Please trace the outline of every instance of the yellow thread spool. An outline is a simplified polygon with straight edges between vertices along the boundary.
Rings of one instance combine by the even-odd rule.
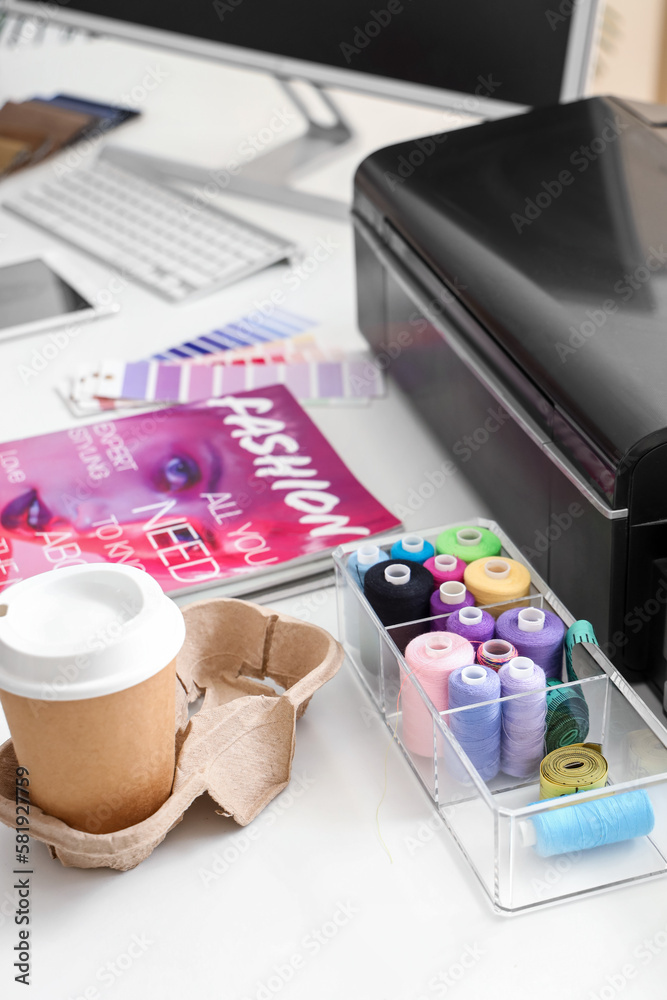
[[[487,557],[476,560],[468,565],[464,573],[464,582],[466,587],[474,596],[478,606],[498,605],[487,609],[496,618],[510,606],[515,607],[517,602],[529,595],[531,579],[529,571],[521,562],[505,557]]]
[[[608,765],[601,753],[599,744],[583,743],[558,748],[547,755],[542,761],[540,767],[540,799],[547,799],[605,787],[607,782]]]

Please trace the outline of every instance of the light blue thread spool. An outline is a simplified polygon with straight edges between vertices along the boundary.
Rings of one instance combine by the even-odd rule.
[[[370,567],[380,562],[386,561],[390,558],[388,554],[382,550],[376,545],[370,542],[363,544],[350,554],[347,564],[348,571],[357,583],[363,587],[363,583],[366,573]]]
[[[645,790],[641,789],[585,802],[559,807],[533,817],[528,821],[520,822],[519,826],[524,846],[535,846],[536,853],[542,857],[547,857],[590,849],[604,845],[617,843],[648,835],[653,829],[655,820],[651,801]]]

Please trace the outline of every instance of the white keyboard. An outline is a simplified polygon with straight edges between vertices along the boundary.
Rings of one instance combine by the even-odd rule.
[[[296,245],[206,203],[99,159],[91,168],[80,168],[4,202],[4,207],[117,269],[122,275],[137,281],[174,302],[205,294],[246,277],[295,253]]]

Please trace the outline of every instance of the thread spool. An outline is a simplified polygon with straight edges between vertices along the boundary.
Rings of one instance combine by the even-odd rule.
[[[441,554],[448,554],[453,555],[468,564],[482,558],[497,556],[501,550],[501,540],[495,533],[486,528],[479,526],[459,526],[461,527],[447,529],[440,534],[436,541],[436,553]]]
[[[495,638],[487,640],[480,645],[477,651],[477,662],[482,665],[487,666],[497,671],[506,663],[507,663],[518,655],[516,649],[508,641]]]
[[[420,536],[415,534],[408,534],[394,543],[391,548],[391,558],[411,561],[423,564],[429,559],[433,557],[435,552],[434,546]]]
[[[453,555],[447,554],[439,554],[428,559],[424,564],[427,569],[431,572],[438,587],[443,583],[450,582],[462,582],[465,569],[467,564],[462,560]]]
[[[514,645],[519,655],[529,657],[543,669],[547,678],[561,678],[562,672],[563,642],[565,634],[565,625],[559,616],[547,610],[543,610],[533,607],[513,608],[504,612],[498,617],[496,625],[496,636],[506,640]]]
[[[555,749],[544,757],[540,765],[540,799],[547,799],[605,787],[607,782],[608,770],[607,762],[597,744],[576,744]]]
[[[504,773],[514,777],[525,778],[537,773],[543,755],[546,709],[546,680],[543,670],[527,657],[515,657],[499,669],[502,697],[523,694],[523,697],[513,698],[502,703],[501,762],[501,768]]]
[[[364,578],[364,594],[383,624],[389,626],[412,622],[429,617],[429,600],[433,587],[433,577],[421,564],[391,559],[370,567]],[[402,652],[411,639],[422,632],[427,626],[417,624],[392,631],[390,635]]]
[[[498,773],[500,762],[501,721],[500,682],[498,675],[489,668],[477,664],[456,669],[449,677],[449,709],[473,705],[477,707],[449,715],[449,721],[452,732],[483,780],[489,781]]]
[[[429,600],[430,612],[431,616],[450,616],[463,608],[474,605],[474,597],[469,593],[462,582],[449,581],[441,584],[439,588],[432,593]],[[440,630],[445,630],[449,617],[442,617],[432,622],[431,629],[435,631]]]
[[[470,563],[465,570],[464,577],[465,586],[473,595],[477,604],[481,606],[497,605],[493,607],[488,607],[489,612],[496,618],[506,610],[508,602],[515,602],[528,596],[530,589],[530,574],[527,568],[517,561],[506,557],[494,557],[480,559]]]
[[[578,802],[537,814],[528,821],[520,821],[519,826],[524,846],[535,846],[538,856],[545,857],[591,849],[599,846],[627,841],[651,833],[655,822],[654,812],[650,798],[644,788],[608,796],[588,802]]]
[[[389,555],[373,543],[364,543],[351,553],[348,559],[347,566],[348,570],[355,580],[362,588],[364,578],[368,569],[372,566],[389,559]]]
[[[565,686],[557,679],[551,677],[547,682],[547,705],[545,743],[545,750],[547,754],[558,748],[584,742],[589,732],[589,712],[585,698],[579,685]]]
[[[405,657],[410,672],[416,677],[438,712],[446,711],[449,706],[449,678],[454,670],[474,661],[474,650],[470,643],[460,636],[428,632],[417,636],[406,646]],[[434,730],[432,716],[419,692],[410,681],[405,681],[401,687],[402,715],[402,741],[409,751],[420,756],[434,757]]]
[[[495,619],[485,610],[472,606],[462,608],[447,618],[445,627],[446,631],[461,635],[473,644],[475,649],[495,636]]]

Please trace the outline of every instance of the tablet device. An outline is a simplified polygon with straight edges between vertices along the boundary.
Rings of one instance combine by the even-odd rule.
[[[91,320],[103,315],[117,311],[118,306],[107,289],[97,290],[88,278],[81,274],[64,253],[54,252],[0,264],[0,339],[49,330],[58,327]]]

